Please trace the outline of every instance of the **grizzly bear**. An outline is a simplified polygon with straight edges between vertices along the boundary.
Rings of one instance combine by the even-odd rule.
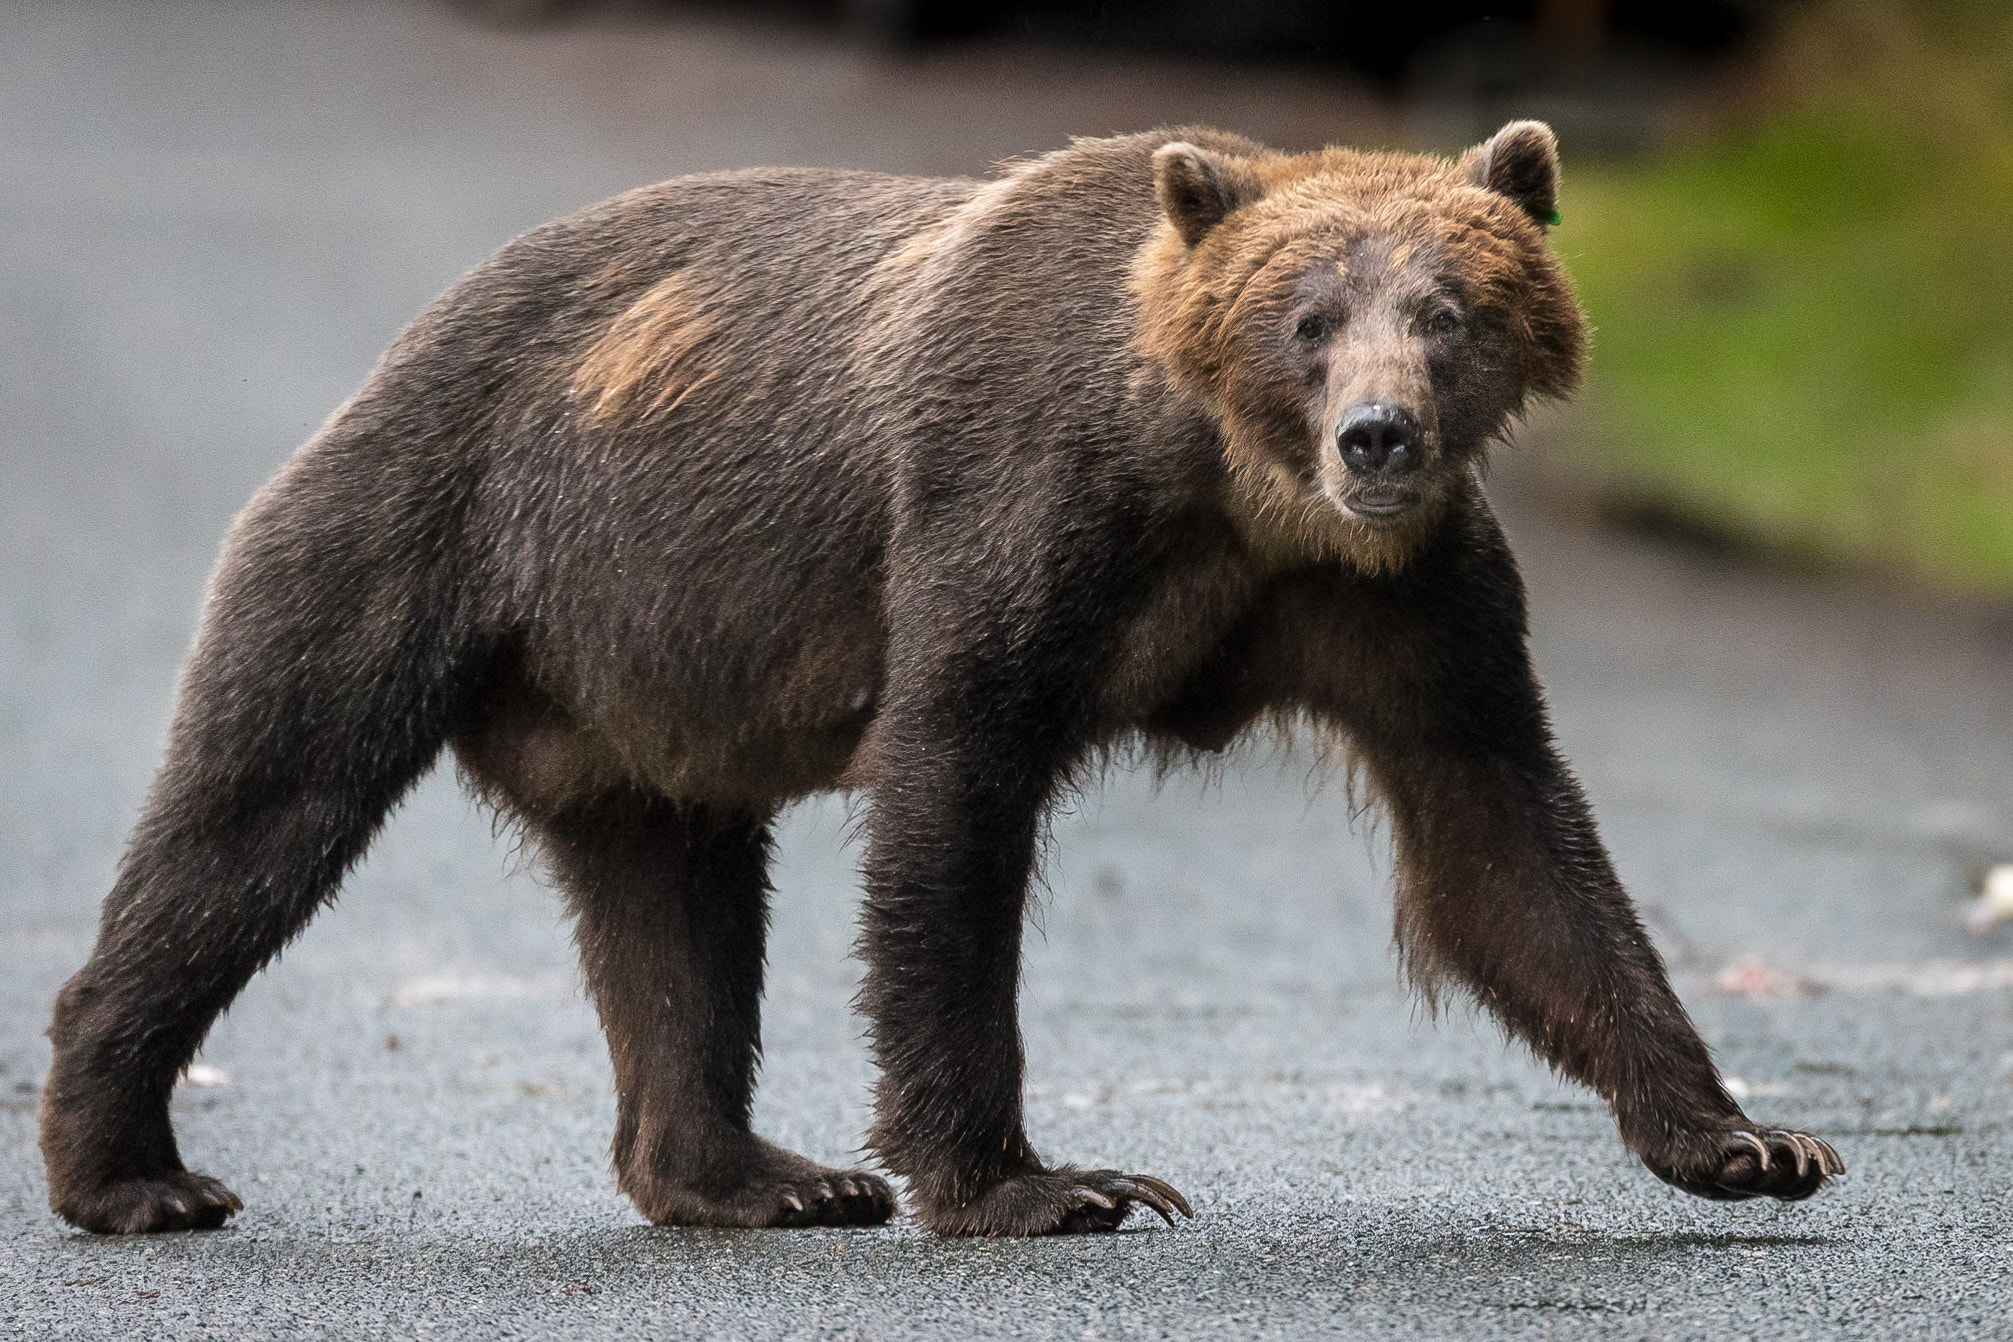
[[[1803,1199],[1844,1167],[1824,1142],[1752,1124],[1724,1088],[1613,872],[1581,792],[1556,751],[1528,654],[1522,581],[1477,481],[1484,453],[1530,402],[1574,387],[1584,322],[1548,240],[1559,174],[1551,131],[1519,121],[1456,160],[1331,149],[1293,157],[1202,128],[1082,141],[975,182],[782,169],[688,177],[626,194],[525,235],[447,292],[237,519],[218,565],[161,768],[105,906],[95,951],[57,998],[40,1133],[56,1213],[103,1233],[218,1226],[241,1204],[219,1181],[184,1169],[169,1121],[169,1093],[220,1011],[329,899],[400,798],[449,746],[472,787],[534,839],[567,898],[618,1089],[613,1162],[622,1189],[654,1223],[750,1226],[879,1223],[897,1206],[883,1177],[819,1167],[752,1132],[772,821],[793,798],[843,788],[867,797],[862,1001],[881,1078],[869,1145],[926,1227],[951,1236],[1110,1231],[1135,1207],[1190,1214],[1182,1195],[1158,1178],[1047,1162],[1025,1135],[1016,997],[1023,922],[1044,816],[1083,773],[1128,741],[1171,754],[1218,751],[1253,726],[1303,723],[1343,744],[1388,817],[1396,853],[1398,941],[1420,985],[1457,984],[1548,1062],[1610,1103],[1625,1143],[1661,1178],[1702,1197]]]

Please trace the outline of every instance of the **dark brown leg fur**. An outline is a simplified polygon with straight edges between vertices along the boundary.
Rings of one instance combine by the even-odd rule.
[[[1347,730],[1391,816],[1399,867],[1399,936],[1414,973],[1426,984],[1458,982],[1557,1069],[1591,1087],[1611,1104],[1625,1142],[1659,1177],[1693,1194],[1718,1199],[1807,1197],[1844,1168],[1835,1151],[1814,1137],[1757,1127],[1727,1093],[1608,861],[1582,793],[1553,747],[1545,707],[1526,652],[1522,584],[1487,507],[1476,500],[1471,514],[1404,573],[1389,579],[1314,578],[1293,586],[1233,644],[1259,651],[1220,673],[1231,702],[1215,705],[1218,716],[1262,705],[1305,705]],[[1211,705],[1198,702],[1187,713],[1200,720]]]
[[[1483,748],[1406,749],[1388,741],[1372,752],[1371,769],[1389,802],[1400,856],[1400,934],[1418,972],[1459,981],[1560,1071],[1590,1086],[1612,1104],[1624,1140],[1659,1176],[1689,1192],[1723,1200],[1765,1195],[1794,1201],[1808,1196],[1844,1167],[1830,1147],[1809,1137],[1757,1128],[1728,1095],[1609,865],[1577,786],[1548,748],[1499,754]]]
[[[886,1182],[873,1174],[820,1167],[751,1133],[750,1110],[759,1054],[759,1011],[767,917],[769,828],[766,818],[724,815],[626,791],[571,808],[536,825],[573,910],[586,977],[607,1033],[619,1096],[613,1155],[620,1187],[652,1222],[677,1225],[772,1226],[875,1224],[889,1219],[896,1203]]]
[[[1022,1236],[1114,1230],[1137,1205],[1167,1218],[1193,1214],[1178,1191],[1149,1176],[1044,1164],[1027,1141],[1022,1122],[1023,1056],[1016,1012],[1022,926],[1042,816],[1081,748],[1091,703],[1081,691],[1110,616],[1087,600],[1073,611],[1023,612],[993,593],[958,593],[941,608],[918,604],[907,616],[918,630],[897,638],[891,661],[902,673],[890,685],[870,827],[862,948],[869,969],[862,994],[882,1075],[871,1144],[889,1168],[906,1180],[914,1214],[929,1229],[956,1236]],[[1006,631],[1033,627],[1046,636],[1016,644]]]
[[[363,543],[345,533],[326,496],[341,484],[311,460],[284,477],[241,524],[222,572],[183,691],[166,758],[105,905],[94,953],[59,994],[49,1034],[55,1047],[40,1116],[52,1208],[71,1224],[97,1232],[127,1233],[217,1227],[242,1204],[222,1184],[184,1169],[169,1120],[169,1095],[218,1014],[328,899],[396,801],[434,760],[449,728],[454,707],[437,688],[453,681],[444,621],[434,617],[438,578],[397,563],[397,527],[380,527]]]

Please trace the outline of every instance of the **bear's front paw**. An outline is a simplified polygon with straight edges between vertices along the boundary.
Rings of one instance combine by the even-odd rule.
[[[1182,1194],[1161,1179],[1113,1170],[1084,1170],[1065,1166],[1009,1176],[969,1201],[918,1208],[917,1217],[932,1230],[948,1236],[1028,1236],[1109,1232],[1117,1229],[1135,1206],[1147,1206],[1172,1227],[1175,1212],[1192,1219],[1194,1212]]]
[[[52,1199],[52,1208],[65,1220],[83,1230],[104,1234],[130,1234],[219,1228],[234,1213],[242,1209],[242,1201],[216,1178],[180,1170],[149,1177],[112,1181],[87,1189],[60,1189]]]
[[[1645,1155],[1644,1162],[1658,1177],[1689,1194],[1717,1200],[1739,1200],[1764,1196],[1795,1202],[1813,1195],[1828,1179],[1846,1173],[1844,1162],[1829,1144],[1809,1134],[1783,1130],[1744,1127],[1727,1131],[1699,1143],[1693,1151],[1670,1163]]]

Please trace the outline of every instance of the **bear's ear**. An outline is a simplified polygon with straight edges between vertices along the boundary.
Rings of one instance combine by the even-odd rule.
[[[1176,140],[1161,147],[1154,155],[1155,189],[1161,208],[1187,246],[1192,247],[1234,210],[1260,197],[1263,188],[1245,166],[1235,160],[1210,153],[1190,143]]]
[[[1559,166],[1556,137],[1549,126],[1540,121],[1524,120],[1508,123],[1485,143],[1467,152],[1460,163],[1470,182],[1514,200],[1540,225],[1557,225],[1560,221],[1557,205]]]

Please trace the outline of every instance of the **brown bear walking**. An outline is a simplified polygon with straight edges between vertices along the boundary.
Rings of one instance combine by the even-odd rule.
[[[534,835],[563,885],[615,1064],[619,1184],[654,1222],[724,1225],[868,1224],[896,1206],[881,1177],[820,1168],[751,1132],[772,817],[794,797],[840,787],[869,795],[864,1001],[881,1079],[871,1145],[929,1228],[960,1236],[1110,1230],[1134,1207],[1189,1211],[1159,1179],[1046,1163],[1024,1136],[1016,991],[1027,888],[1045,812],[1100,749],[1133,738],[1167,751],[1220,749],[1255,722],[1304,721],[1345,741],[1393,823],[1401,942],[1415,977],[1468,990],[1545,1059],[1610,1101],[1625,1141],[1659,1177],[1707,1198],[1806,1197],[1844,1167],[1822,1141],[1753,1125],[1724,1090],[1612,871],[1579,789],[1556,754],[1527,654],[1521,579],[1476,482],[1481,455],[1533,398],[1569,392],[1582,357],[1583,321],[1546,239],[1558,178],[1552,133],[1523,121],[1456,161],[1332,150],[1295,157],[1202,129],[1081,142],[982,182],[780,170],[687,178],[630,193],[522,237],[444,296],[239,518],[220,562],[163,766],[105,909],[96,951],[57,999],[41,1128],[54,1210],[77,1226],[116,1233],[218,1225],[241,1204],[218,1181],[184,1170],[167,1115],[171,1089],[219,1012],[335,891],[392,807],[449,745],[482,795]]]

